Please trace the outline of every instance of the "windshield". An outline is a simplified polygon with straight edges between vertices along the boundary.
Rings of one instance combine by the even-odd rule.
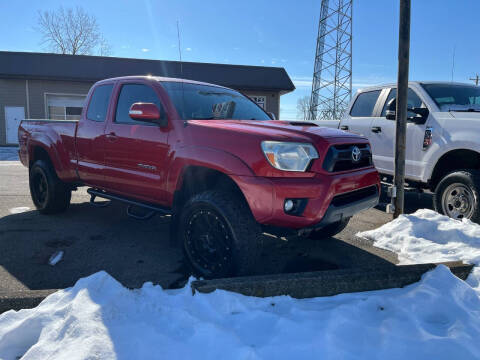
[[[210,119],[217,120],[222,119],[245,120],[271,120],[269,116],[258,106],[252,101],[243,95],[236,91],[220,87],[188,83],[174,82],[162,82],[162,85],[169,95],[174,104],[179,115],[183,120],[194,119]]]
[[[440,111],[480,111],[480,87],[465,85],[441,84],[421,84],[440,109]]]

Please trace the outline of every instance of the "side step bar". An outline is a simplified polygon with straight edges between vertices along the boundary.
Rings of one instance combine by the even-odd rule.
[[[145,203],[139,201],[116,195],[100,190],[89,188],[86,192],[91,196],[90,203],[96,206],[104,207],[110,203],[102,204],[95,203],[95,198],[98,197],[106,199],[113,201],[119,201],[128,204],[127,211],[127,215],[136,219],[141,220],[145,220],[150,218],[159,212],[162,215],[166,215],[171,214],[171,211],[153,204]],[[132,211],[133,207],[137,207],[149,210],[146,214],[137,214]]]

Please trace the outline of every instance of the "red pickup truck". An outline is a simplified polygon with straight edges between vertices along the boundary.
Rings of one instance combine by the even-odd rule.
[[[250,274],[261,248],[262,233],[287,234],[298,233],[315,238],[331,236],[342,230],[354,214],[377,204],[380,192],[379,175],[373,166],[368,139],[335,129],[323,128],[311,123],[275,120],[250,99],[236,91],[221,86],[180,79],[138,76],[108,79],[96,83],[90,90],[79,121],[24,120],[19,127],[20,159],[28,169],[32,200],[41,213],[49,214],[65,211],[70,204],[71,191],[86,185],[94,205],[96,197],[122,201],[128,204],[128,214],[137,218],[147,218],[155,213],[172,214],[172,233],[181,244],[195,274],[209,278]]]

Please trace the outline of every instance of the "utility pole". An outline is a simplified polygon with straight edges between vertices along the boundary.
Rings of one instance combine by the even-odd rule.
[[[475,81],[476,86],[478,86],[480,78],[478,74],[477,73],[475,78],[470,78],[469,80]]]
[[[410,26],[411,0],[400,0],[399,42],[398,55],[397,99],[396,104],[396,130],[395,163],[394,185],[392,201],[394,205],[394,219],[404,212],[404,195],[405,173],[406,134],[407,122],[407,102],[408,88],[409,66]]]

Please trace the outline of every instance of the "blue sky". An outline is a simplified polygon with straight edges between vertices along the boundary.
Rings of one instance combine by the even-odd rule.
[[[43,51],[38,33],[34,29],[38,10],[57,9],[62,3],[66,7],[80,5],[96,16],[102,32],[112,47],[112,56],[172,60],[178,60],[176,21],[180,22],[182,42],[182,56],[185,61],[211,62],[285,67],[298,89],[294,92],[281,97],[281,118],[291,119],[296,117],[296,103],[298,98],[310,94],[320,4],[321,0],[231,1],[194,0],[159,1],[147,0],[59,1],[55,0],[31,1],[0,1],[0,13],[4,14],[0,23],[0,50],[21,51]],[[410,80],[450,80],[452,75],[452,56],[455,48],[455,64],[453,77],[455,81],[466,81],[480,71],[480,43],[478,39],[478,15],[480,11],[480,1],[470,0],[412,0],[412,12]],[[354,0],[353,43],[353,86],[360,87],[396,80],[397,58],[398,0]]]

